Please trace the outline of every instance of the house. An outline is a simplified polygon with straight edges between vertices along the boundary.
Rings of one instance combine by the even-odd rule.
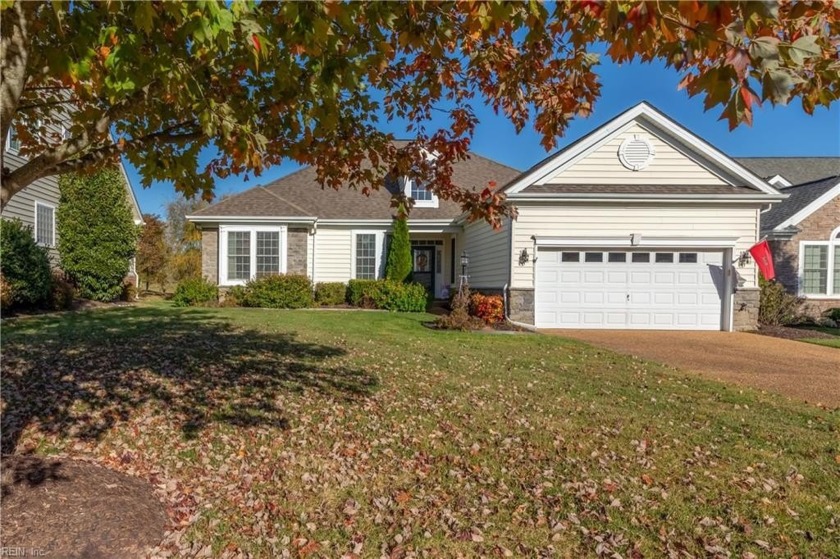
[[[777,182],[782,193],[789,197],[761,214],[761,236],[768,240],[773,254],[777,278],[790,292],[806,299],[805,309],[813,316],[831,308],[840,308],[840,157],[818,158],[758,158],[742,161],[747,166]]]
[[[25,225],[31,227],[37,243],[47,249],[51,260],[54,264],[58,264],[58,231],[56,225],[56,211],[61,197],[57,175],[38,179],[12,197],[0,215],[1,219],[18,219]],[[12,126],[7,137],[6,147],[2,157],[3,165],[13,170],[23,165],[27,159],[19,153],[21,145]],[[119,164],[125,182],[126,194],[130,204],[135,224],[141,225],[143,221],[139,205],[122,163]],[[129,275],[136,283],[138,281],[133,259],[132,260]],[[63,134],[64,130],[56,129],[49,131],[56,134]]]
[[[760,212],[786,197],[746,166],[725,155],[647,103],[641,103],[523,173],[476,155],[456,165],[454,183],[479,189],[494,180],[518,211],[518,219],[506,219],[498,232],[482,222],[468,222],[456,204],[437,199],[417,178],[403,177],[397,186],[417,201],[409,220],[416,280],[425,284],[436,297],[443,297],[457,281],[461,251],[469,254],[469,278],[472,288],[504,294],[511,319],[542,328],[616,328],[737,330],[755,328],[759,299],[756,267],[746,251],[759,240]],[[305,273],[316,282],[382,277],[393,212],[387,187],[367,198],[352,190],[322,190],[316,182],[314,170],[308,168],[263,186],[253,188],[188,216],[202,229],[203,276],[225,288],[266,273]]]

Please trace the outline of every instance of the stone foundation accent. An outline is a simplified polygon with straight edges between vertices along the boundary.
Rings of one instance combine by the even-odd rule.
[[[307,245],[309,233],[307,228],[289,228],[287,235],[287,273],[305,275],[307,272]]]
[[[219,275],[218,256],[218,249],[219,233],[218,229],[202,229],[201,234],[201,268],[202,276],[208,281],[214,284],[218,284]]]
[[[535,324],[534,306],[535,294],[533,289],[510,289],[508,301],[509,305],[509,313],[510,319],[516,322],[520,322],[531,325]]]
[[[806,316],[816,319],[820,318],[827,311],[831,309],[840,308],[840,298],[824,299],[808,299],[806,298],[801,307],[801,312]]]
[[[738,331],[746,331],[755,330],[758,326],[758,321],[760,298],[760,289],[740,289],[734,294],[733,330]]]

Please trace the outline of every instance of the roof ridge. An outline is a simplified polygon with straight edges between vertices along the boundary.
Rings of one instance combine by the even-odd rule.
[[[317,213],[314,213],[309,210],[302,207],[290,201],[276,193],[269,190],[264,186],[260,185],[256,187],[264,191],[270,195],[300,211],[306,213],[310,213],[313,215],[317,216]]]

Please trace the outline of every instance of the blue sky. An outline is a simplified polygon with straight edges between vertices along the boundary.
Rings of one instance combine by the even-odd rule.
[[[689,98],[685,92],[677,89],[681,76],[659,64],[632,63],[619,66],[605,60],[598,70],[602,83],[602,94],[590,118],[575,120],[557,144],[560,149],[640,101],[647,101],[722,151],[733,156],[840,156],[840,103],[828,110],[821,108],[807,116],[797,99],[789,105],[773,107],[767,103],[756,111],[752,128],[744,125],[730,132],[726,121],[719,121],[720,106],[704,113],[702,97]],[[491,108],[475,107],[481,121],[472,144],[472,151],[516,168],[525,169],[546,156],[538,134],[527,128],[518,135],[505,117],[495,115]],[[164,213],[165,204],[176,196],[171,184],[159,183],[143,190],[136,170],[127,164],[127,169],[144,213]],[[285,176],[298,168],[295,164],[290,163],[270,168],[259,177],[253,177],[246,183],[241,176],[217,181],[216,189],[217,195],[237,192]],[[408,137],[400,123],[384,124],[386,130],[395,133],[397,137]]]

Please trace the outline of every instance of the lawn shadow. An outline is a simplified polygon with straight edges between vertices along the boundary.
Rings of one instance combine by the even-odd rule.
[[[236,327],[208,311],[197,309],[179,311],[142,307],[80,313],[62,317],[37,317],[4,329],[2,391],[2,454],[15,453],[22,431],[35,422],[41,431],[79,440],[95,440],[143,406],[161,406],[169,417],[178,417],[184,437],[197,437],[207,424],[213,422],[245,427],[260,426],[289,427],[283,410],[277,407],[277,397],[285,392],[311,390],[345,400],[364,398],[375,390],[378,380],[371,374],[342,365],[338,359],[347,353],[342,348],[299,341],[294,333],[272,333]]]

